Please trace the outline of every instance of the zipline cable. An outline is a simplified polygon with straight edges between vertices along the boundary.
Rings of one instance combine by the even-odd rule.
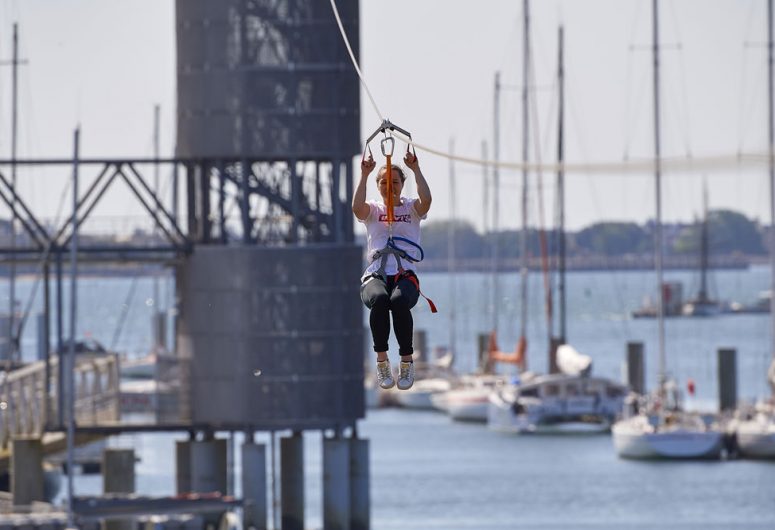
[[[654,172],[654,160],[647,159],[641,161],[609,162],[557,164],[525,164],[517,162],[500,162],[465,156],[456,155],[420,144],[398,131],[394,131],[395,136],[419,150],[455,161],[479,165],[497,166],[505,169],[554,172],[561,168],[567,173],[574,172],[616,173],[629,172]],[[763,165],[768,163],[768,153],[752,153],[754,154],[712,155],[687,159],[686,157],[660,158],[661,168],[673,170],[721,169],[723,167],[738,167],[744,163],[752,165]],[[380,120],[385,121],[362,73],[353,52],[348,38],[343,26],[335,0],[329,1],[344,43],[348,51],[351,62]]]
[[[339,30],[349,54],[351,61],[362,84],[375,110],[381,121],[384,121],[384,117],[380,111],[364,78],[353,52],[348,38],[345,31],[336,5],[335,0],[330,0],[330,4],[337,22]]]

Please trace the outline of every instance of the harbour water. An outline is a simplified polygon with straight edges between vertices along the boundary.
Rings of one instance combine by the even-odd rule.
[[[595,374],[620,379],[628,340],[644,343],[647,387],[652,389],[657,382],[658,360],[658,331],[655,319],[631,319],[631,311],[641,306],[648,295],[653,301],[656,290],[655,273],[644,271],[618,271],[570,272],[567,277],[567,340],[577,349],[593,358]],[[771,360],[771,327],[769,314],[742,314],[704,318],[671,318],[666,320],[666,371],[685,388],[688,378],[695,380],[696,394],[692,404],[701,407],[715,407],[717,402],[717,349],[729,347],[737,349],[739,397],[751,400],[769,393],[765,374]],[[463,372],[474,368],[477,348],[476,334],[492,330],[492,280],[489,274],[467,273],[456,275],[454,283],[448,274],[421,274],[423,292],[433,298],[440,312],[433,316],[421,298],[414,312],[416,329],[427,329],[428,346],[456,344],[456,367]],[[537,273],[529,276],[527,313],[528,369],[542,373],[547,367],[548,338],[543,298],[543,280]],[[761,291],[769,289],[769,270],[765,267],[753,267],[746,270],[722,270],[712,272],[710,281],[712,297],[730,301],[753,302]],[[498,338],[500,350],[513,350],[519,336],[521,312],[518,274],[501,274],[498,283],[499,301]],[[699,273],[688,271],[666,271],[664,281],[680,281],[684,285],[684,299],[695,295],[699,285]],[[452,326],[449,312],[452,307],[457,314]]]
[[[770,530],[775,527],[775,463],[740,460],[721,462],[647,462],[617,459],[609,436],[552,437],[548,436],[512,436],[490,432],[480,425],[455,423],[442,414],[384,409],[370,412],[360,426],[360,434],[370,440],[371,466],[372,527],[376,530],[423,529],[465,530],[550,529],[689,529]],[[174,493],[174,435],[165,434],[122,436],[112,444],[135,447],[140,461],[137,465],[137,488],[139,492],[162,495]],[[310,434],[305,437],[307,527],[322,528],[322,471],[320,434]],[[76,493],[100,493],[100,476],[80,476],[76,482]]]
[[[484,426],[454,423],[441,414],[386,409],[371,411],[359,425],[359,433],[371,441],[372,520],[374,529],[430,529],[593,528],[775,529],[775,462],[735,461],[705,462],[636,462],[617,459],[609,435],[576,437],[516,436],[489,432]],[[619,378],[627,340],[645,343],[647,383],[652,388],[657,370],[656,322],[630,319],[627,314],[655,289],[653,272],[572,272],[568,277],[568,338],[577,349],[594,357],[594,373]],[[770,357],[770,320],[767,314],[667,321],[667,368],[685,389],[686,378],[694,379],[698,394],[689,403],[698,408],[713,409],[717,398],[716,349],[733,346],[738,351],[738,389],[741,400],[768,395],[765,375]],[[435,300],[441,312],[432,316],[422,299],[415,310],[415,327],[427,330],[428,345],[447,345],[453,337],[457,350],[456,368],[466,372],[475,363],[476,335],[492,329],[489,275],[473,273],[457,275],[454,286],[448,274],[421,274],[423,292]],[[109,345],[133,280],[124,278],[82,280],[79,291],[81,331]],[[137,492],[160,495],[174,494],[174,440],[184,438],[184,434],[142,434],[115,438],[110,445],[135,447],[140,460],[137,466]],[[143,278],[137,282],[118,347],[138,354],[149,348],[152,280]],[[766,268],[713,272],[713,293],[726,300],[751,301],[770,284]],[[309,433],[305,444],[307,527],[321,528],[322,479],[320,433]],[[542,372],[546,365],[546,328],[540,294],[541,278],[532,276],[528,322],[530,368]],[[515,343],[519,331],[518,280],[516,273],[501,275],[499,338],[502,350]],[[98,476],[79,476],[75,483],[76,494],[99,493],[102,485]],[[669,271],[666,278],[684,281],[686,295],[690,295],[697,280],[692,272]],[[22,341],[27,351],[34,351],[34,325]],[[18,290],[23,301],[30,284],[22,281]],[[458,316],[453,327],[448,312],[453,306]],[[233,479],[239,494],[239,476]]]

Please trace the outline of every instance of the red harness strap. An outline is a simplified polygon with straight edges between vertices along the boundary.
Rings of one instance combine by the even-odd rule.
[[[419,281],[416,275],[405,270],[402,270],[394,276],[394,280],[396,284],[402,279],[407,279],[413,283],[417,289],[419,294],[427,301],[432,313],[437,313],[437,309],[434,303],[431,299],[424,295],[420,289]]]

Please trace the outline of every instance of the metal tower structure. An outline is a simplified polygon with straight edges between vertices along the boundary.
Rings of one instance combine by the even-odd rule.
[[[328,5],[317,0],[223,0],[177,0],[178,105],[177,145],[175,158],[93,158],[0,160],[0,207],[16,219],[21,231],[13,247],[0,242],[0,265],[20,263],[43,278],[45,298],[42,336],[60,352],[68,341],[62,320],[64,262],[73,244],[75,218],[79,232],[78,261],[134,265],[151,262],[176,267],[178,282],[178,338],[184,345],[178,353],[191,367],[190,401],[195,401],[197,384],[208,385],[209,366],[224,366],[222,355],[235,355],[225,365],[234,367],[233,373],[222,373],[223,390],[260,391],[273,397],[260,415],[250,411],[219,424],[225,428],[235,425],[275,428],[350,424],[363,415],[362,376],[362,325],[356,278],[361,265],[360,249],[355,244],[349,202],[352,192],[352,158],[360,151],[359,86]],[[32,201],[16,190],[9,173],[37,169],[63,172],[65,183],[76,170],[82,185],[71,219],[49,219],[51,211],[36,210]],[[138,203],[153,227],[145,240],[88,236],[88,229],[118,185],[124,187],[126,200]],[[313,399],[295,403],[293,414],[282,414],[296,394],[310,386],[298,377],[316,377],[309,367],[326,362],[321,387],[336,388],[327,409]],[[358,50],[358,0],[339,0],[338,6],[356,54]],[[222,330],[213,330],[207,309],[215,298],[232,311]],[[223,419],[206,407],[180,419],[201,425]],[[172,178],[164,193],[149,185],[159,172]],[[62,412],[47,421],[52,428],[62,427]],[[17,344],[25,318],[10,339]],[[224,394],[223,400],[243,399],[243,394]],[[260,380],[249,379],[259,367],[264,373]],[[255,314],[267,315],[256,325]],[[50,388],[62,400],[61,389]]]
[[[359,86],[327,3],[313,0],[289,0],[270,2],[247,0],[203,1],[177,0],[178,95],[177,157],[203,159],[189,175],[189,214],[196,242],[241,240],[246,243],[352,242],[352,217],[347,206],[352,192],[352,157],[360,151]],[[344,23],[351,36],[358,36],[358,4],[356,0],[338,2]],[[354,51],[358,54],[358,39],[353,40]]]

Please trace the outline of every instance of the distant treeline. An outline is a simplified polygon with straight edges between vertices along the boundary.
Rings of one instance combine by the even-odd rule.
[[[644,225],[628,222],[609,222],[596,223],[577,232],[567,232],[565,241],[567,257],[603,256],[608,257],[639,256],[652,256],[653,252],[655,223],[650,221]],[[708,215],[708,255],[735,255],[758,256],[766,255],[768,246],[766,240],[769,227],[765,227],[741,214],[730,210],[711,210]],[[497,242],[499,257],[506,260],[520,257],[521,230],[508,230],[480,235],[468,221],[456,221],[454,225],[454,257],[462,260],[489,257]],[[681,256],[696,255],[700,253],[702,223],[698,222],[690,224],[663,224],[664,255],[669,256]],[[422,244],[426,256],[437,260],[448,256],[450,221],[431,221],[423,225]],[[529,229],[527,233],[529,256],[541,256],[541,237],[538,229]],[[549,255],[557,255],[559,237],[557,232],[547,231],[545,235],[545,244]]]

